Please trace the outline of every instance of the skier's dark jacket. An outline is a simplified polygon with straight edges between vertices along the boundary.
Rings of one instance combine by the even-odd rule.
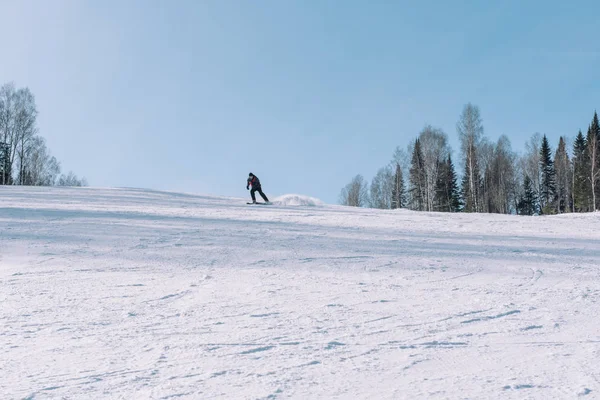
[[[251,185],[253,189],[261,189],[261,186],[259,178],[253,175],[254,176],[250,176],[247,181],[247,187],[249,187]]]

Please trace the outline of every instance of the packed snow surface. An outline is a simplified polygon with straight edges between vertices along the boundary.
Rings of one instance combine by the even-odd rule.
[[[0,187],[0,399],[95,399],[326,398],[355,399],[450,399],[465,398],[540,399],[595,398],[600,397],[600,214],[529,217],[382,211],[334,206],[290,206],[290,201],[268,206],[248,206],[245,199],[219,198],[131,189],[78,189]]]

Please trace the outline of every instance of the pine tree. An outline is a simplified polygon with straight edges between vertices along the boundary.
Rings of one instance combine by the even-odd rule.
[[[448,182],[449,166],[446,160],[444,160],[438,163],[438,175],[435,188],[435,195],[434,210],[442,212],[450,212],[450,203]]]
[[[584,212],[589,210],[591,199],[591,187],[587,178],[589,169],[588,164],[586,139],[580,130],[575,140],[573,147],[572,174],[572,199],[574,206],[575,212]]]
[[[440,163],[439,170],[439,175],[436,187],[436,210],[446,212],[459,212],[461,207],[460,196],[455,170],[450,154],[448,158]]]
[[[415,210],[421,211],[425,210],[425,201],[426,179],[422,153],[419,139],[416,139],[413,151],[409,178],[410,186],[409,190],[411,201],[411,208]]]
[[[0,184],[11,185],[12,183],[12,170],[10,160],[10,147],[7,143],[0,142]]]
[[[396,163],[396,168],[394,176],[394,184],[392,192],[392,209],[403,208],[406,206],[406,192],[404,180],[402,170],[399,163]]]
[[[569,157],[567,153],[565,141],[563,137],[560,137],[559,144],[554,159],[554,164],[556,176],[556,210],[558,213],[569,212],[571,209],[570,182],[571,176],[572,176]]]
[[[458,184],[458,179],[452,159],[450,155],[448,157],[449,174],[448,177],[448,185],[450,188],[450,212],[459,212],[462,206],[461,199],[461,195],[460,190]]]
[[[592,204],[591,211],[597,211],[600,205],[598,200],[600,197],[600,125],[597,114],[595,111],[593,119],[588,131],[587,142],[587,147],[589,163],[589,177],[591,188]]]
[[[544,214],[551,213],[556,191],[556,181],[554,165],[551,154],[551,150],[546,136],[544,134],[540,151],[540,165],[542,176],[540,205],[541,209]]]
[[[525,175],[523,183],[523,193],[518,205],[518,213],[521,215],[534,215],[538,213],[538,200],[531,180],[528,175]]]

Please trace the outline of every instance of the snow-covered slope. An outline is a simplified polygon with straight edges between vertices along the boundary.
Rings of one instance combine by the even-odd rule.
[[[508,398],[558,399],[600,396],[600,214],[537,218],[491,215],[457,215],[359,209],[286,201],[270,206],[246,206],[246,199],[217,198],[133,189],[64,189],[0,187],[0,399],[88,398],[159,399],[177,398],[297,398],[405,399]]]

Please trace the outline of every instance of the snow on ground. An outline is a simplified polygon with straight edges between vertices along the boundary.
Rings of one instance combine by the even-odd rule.
[[[457,215],[345,208],[338,206],[248,206],[245,199],[218,198],[132,189],[50,188],[1,187],[0,196],[0,397],[4,399],[86,398],[158,399],[181,398],[232,398],[447,399],[467,398],[538,399],[597,398],[600,394],[600,214],[537,218],[494,215]]]
[[[287,206],[322,206],[323,202],[321,200],[311,197],[302,195],[291,194],[287,195],[284,195],[277,198],[272,203],[276,205]]]

